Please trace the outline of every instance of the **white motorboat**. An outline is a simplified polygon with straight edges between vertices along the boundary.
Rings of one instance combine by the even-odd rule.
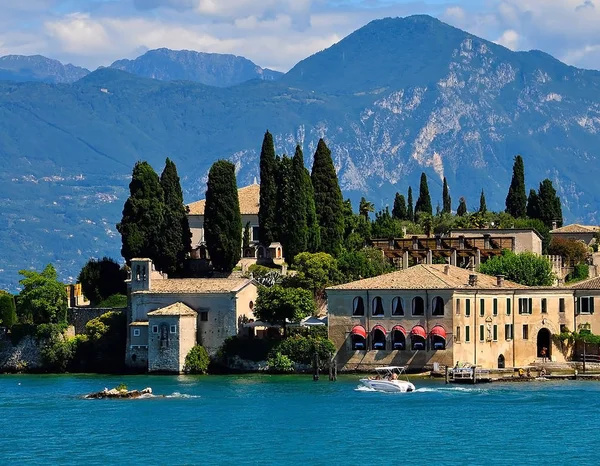
[[[376,368],[375,370],[377,374],[376,376],[363,379],[360,379],[360,383],[364,386],[376,391],[387,392],[410,392],[415,391],[415,386],[407,379],[404,366],[386,366]],[[399,378],[404,375],[403,380]]]

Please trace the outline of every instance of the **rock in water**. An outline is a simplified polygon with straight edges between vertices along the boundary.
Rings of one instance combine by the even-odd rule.
[[[149,387],[142,390],[130,390],[132,391],[124,390],[118,390],[115,388],[109,390],[105,387],[103,391],[89,394],[84,397],[86,399],[93,399],[116,398],[138,398],[145,395],[151,395],[153,390]]]

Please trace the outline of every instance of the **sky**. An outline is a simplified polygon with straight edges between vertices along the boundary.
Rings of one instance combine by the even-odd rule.
[[[110,64],[117,59],[137,57],[148,50],[162,47],[241,55],[264,67],[286,71],[299,61],[337,42],[350,33],[374,19],[419,14],[429,14],[471,33],[515,50],[542,50],[569,64],[583,68],[600,69],[600,0],[255,0],[0,0],[0,56],[10,54],[30,55],[39,54],[92,69]]]

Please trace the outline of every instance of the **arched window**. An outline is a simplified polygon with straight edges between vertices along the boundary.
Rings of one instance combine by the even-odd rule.
[[[440,325],[435,325],[432,329],[430,333],[431,337],[431,346],[433,350],[446,350],[446,332],[444,328]]]
[[[392,301],[392,315],[397,316],[404,316],[404,303],[402,298],[400,297],[395,297]]]
[[[437,316],[443,316],[444,314],[444,308],[445,304],[443,299],[440,297],[436,297],[433,299],[432,306],[432,315]]]
[[[412,315],[415,316],[420,316],[424,315],[425,308],[424,301],[422,297],[415,297],[412,302]]]
[[[406,330],[402,326],[398,325],[392,329],[392,350],[406,350]]]
[[[366,350],[366,331],[364,327],[357,325],[351,331],[352,350]]]
[[[376,297],[373,299],[372,306],[372,315],[375,316],[382,316],[384,315],[384,311],[382,299],[381,297]]]
[[[364,316],[365,313],[364,302],[362,297],[359,296],[354,298],[353,303],[353,315],[356,316]]]
[[[386,331],[384,327],[380,325],[376,325],[372,331],[372,346],[373,350],[386,350]]]

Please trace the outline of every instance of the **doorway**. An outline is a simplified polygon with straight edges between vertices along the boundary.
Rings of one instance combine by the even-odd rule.
[[[498,368],[500,369],[504,369],[505,367],[505,358],[503,354],[500,354],[498,358]]]
[[[549,330],[543,327],[538,333],[537,338],[537,358],[546,358],[550,359],[551,355],[551,334]]]

